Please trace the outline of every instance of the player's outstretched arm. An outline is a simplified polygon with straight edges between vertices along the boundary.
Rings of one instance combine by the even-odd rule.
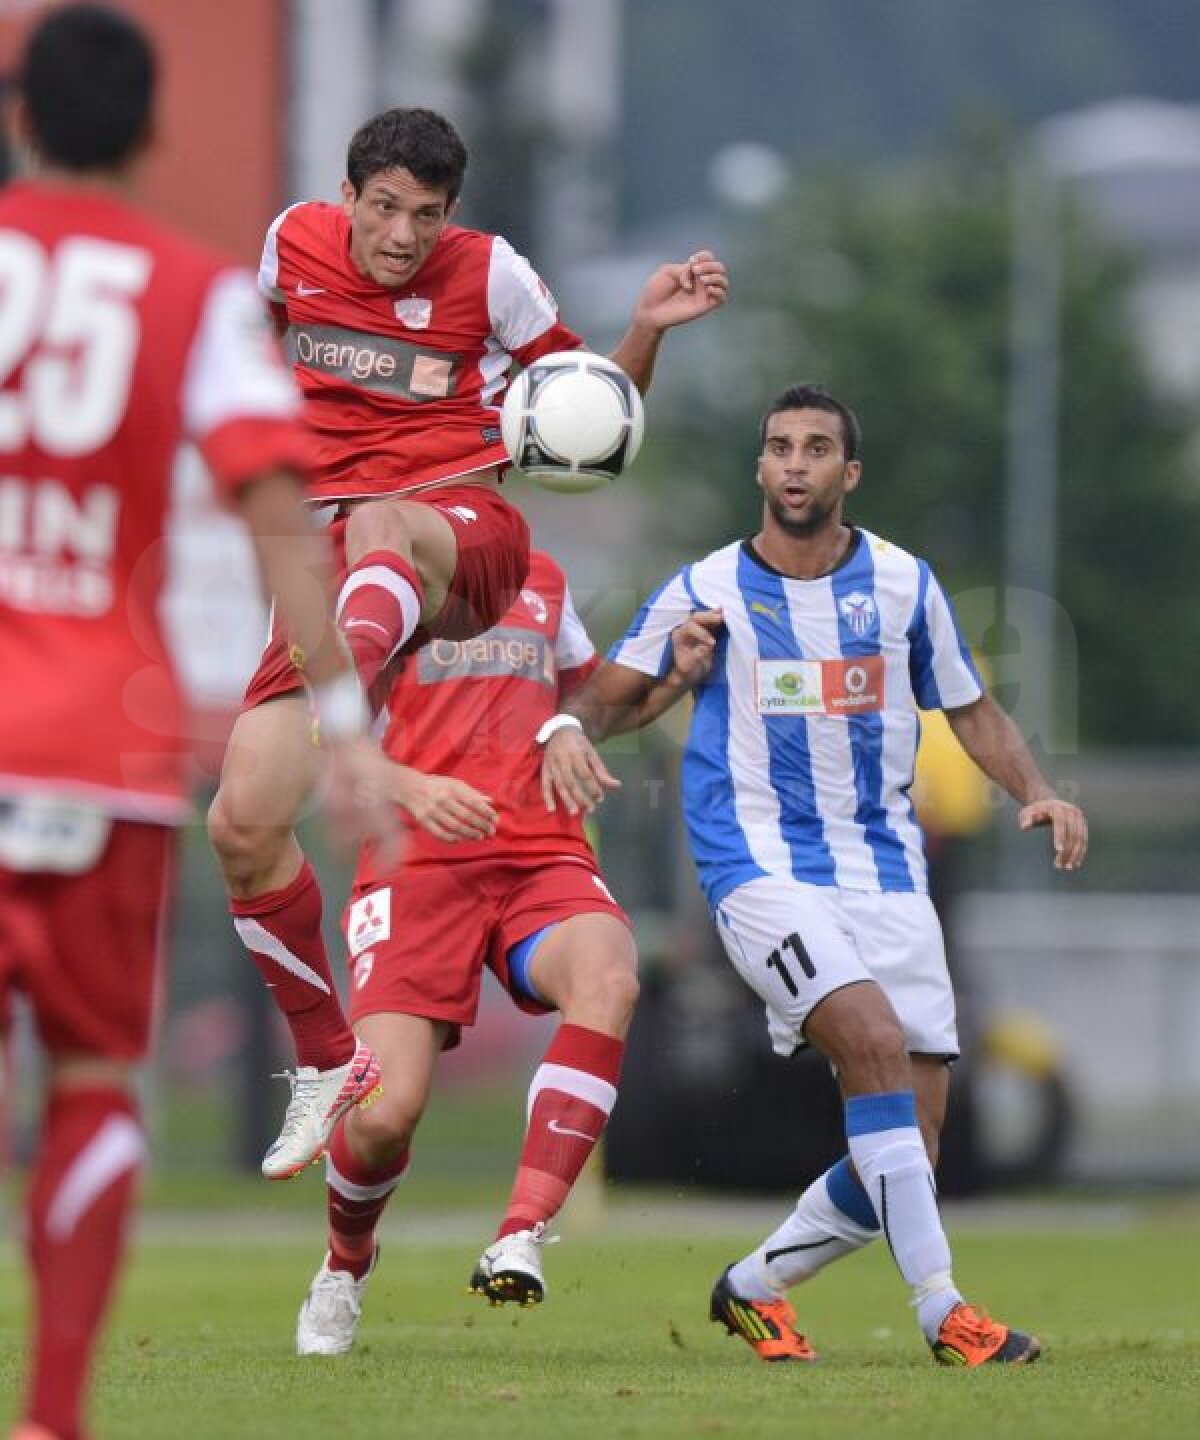
[[[1021,805],[1017,819],[1022,831],[1044,826],[1052,827],[1055,869],[1074,870],[1081,866],[1088,850],[1088,830],[1086,818],[1081,808],[1058,796],[1039,768],[1013,721],[991,697],[986,695],[969,705],[944,712],[963,748],[988,777],[1007,791]]]
[[[702,317],[724,304],[728,291],[727,267],[710,250],[694,252],[685,262],[662,265],[651,275],[638,298],[629,328],[610,357],[624,369],[643,394],[649,389],[660,345],[667,330]]]
[[[536,737],[543,746],[542,789],[547,809],[553,811],[560,802],[569,814],[592,813],[609,790],[620,788],[620,782],[609,772],[593,745],[613,734],[638,727],[641,707],[656,685],[656,677],[607,660],[571,694],[562,711]]]
[[[717,637],[725,622],[721,610],[696,611],[671,632],[672,668],[663,678],[608,660],[570,697],[561,716],[550,723],[551,733],[545,737],[542,776],[543,795],[549,811],[561,802],[569,813],[592,813],[607,792],[621,784],[606,768],[593,743],[652,723],[706,678],[712,666]]]

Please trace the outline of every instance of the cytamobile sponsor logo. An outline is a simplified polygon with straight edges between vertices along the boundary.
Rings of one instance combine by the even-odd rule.
[[[834,660],[759,660],[756,669],[756,693],[758,713],[770,715],[848,715],[880,711],[884,702],[884,665],[881,655]]]
[[[431,350],[402,340],[376,336],[339,327],[301,324],[289,327],[286,349],[293,364],[353,383],[372,392],[401,397],[420,403],[452,396],[463,363],[461,355]]]

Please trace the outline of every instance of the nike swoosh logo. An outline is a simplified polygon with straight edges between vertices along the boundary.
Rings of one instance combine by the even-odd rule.
[[[319,295],[327,292],[322,288],[307,286],[302,282],[298,282],[295,288],[295,294],[299,297],[305,297]]]
[[[365,1069],[353,1076],[354,1083],[361,1084],[366,1079],[370,1069]]]
[[[344,621],[341,626],[342,630],[346,630],[368,626],[382,632],[386,637],[391,632],[383,625],[365,618],[358,618]]]
[[[594,1143],[598,1137],[591,1134],[560,1125],[555,1117],[547,1122],[547,1128],[556,1134],[573,1136]]]

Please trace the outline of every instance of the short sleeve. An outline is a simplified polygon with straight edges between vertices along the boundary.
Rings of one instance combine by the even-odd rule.
[[[295,206],[290,206],[277,216],[269,228],[266,235],[258,272],[258,288],[264,299],[274,305],[282,305],[285,301],[285,295],[279,285],[279,232],[286,217]]]
[[[670,672],[672,661],[671,633],[695,611],[704,608],[691,585],[691,565],[672,577],[654,593],[638,611],[624,637],[611,648],[608,655],[610,661],[661,679]]]
[[[582,340],[559,320],[557,304],[552,294],[525,257],[519,255],[504,238],[496,235],[493,239],[488,276],[488,310],[493,332],[505,350],[525,366],[546,353],[580,348]]]
[[[564,587],[562,607],[558,632],[555,641],[555,663],[559,672],[577,669],[592,660],[595,655],[595,649],[584,625],[575,608],[569,589]]]
[[[184,432],[199,446],[219,482],[232,487],[259,470],[282,465],[300,468],[305,459],[305,445],[300,424],[301,402],[289,372],[280,355],[262,301],[250,273],[240,270],[219,272],[209,287],[185,369],[181,399]]]
[[[956,708],[973,703],[983,695],[983,684],[963,638],[952,605],[926,563],[920,560],[918,596],[907,632],[910,646],[910,678],[918,707],[926,710]]]

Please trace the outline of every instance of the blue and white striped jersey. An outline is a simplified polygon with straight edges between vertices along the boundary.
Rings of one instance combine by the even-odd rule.
[[[926,891],[927,885],[923,840],[909,796],[920,727],[916,709],[958,707],[979,699],[983,689],[946,596],[925,562],[860,528],[848,556],[832,574],[811,581],[785,577],[757,556],[748,542],[735,542],[680,570],[648,600],[608,659],[662,677],[671,666],[671,631],[696,609],[721,608],[726,621],[710,675],[698,690],[683,762],[684,811],[693,855],[709,903],[714,906],[740,884],[763,875],[790,875],[801,881],[862,891]]]

